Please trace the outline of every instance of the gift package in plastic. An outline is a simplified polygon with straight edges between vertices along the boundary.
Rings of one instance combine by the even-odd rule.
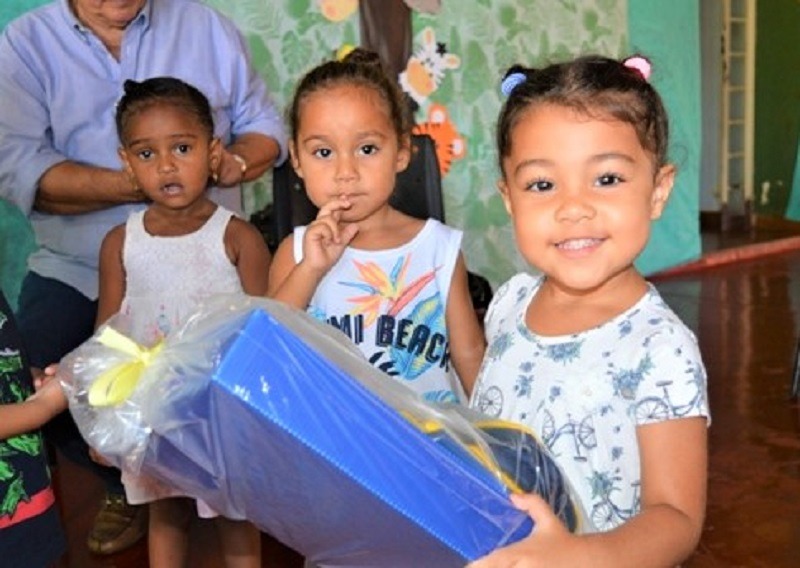
[[[72,414],[88,443],[125,472],[152,477],[178,493],[201,499],[225,517],[248,520],[321,566],[459,566],[528,535],[533,527],[529,516],[511,506],[508,493],[537,491],[572,530],[580,530],[583,517],[561,472],[531,433],[511,423],[494,420],[459,406],[430,404],[371,366],[341,332],[302,313],[267,299],[226,300],[207,306],[158,346],[142,346],[126,334],[124,318],[117,316],[61,362]]]

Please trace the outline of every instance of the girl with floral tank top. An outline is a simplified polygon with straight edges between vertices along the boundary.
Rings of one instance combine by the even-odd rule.
[[[309,312],[343,331],[374,365],[430,401],[466,401],[475,379],[486,344],[469,295],[465,264],[460,249],[462,233],[433,220],[414,219],[392,207],[389,202],[398,172],[407,167],[410,156],[410,136],[404,104],[396,84],[385,74],[377,54],[357,48],[342,60],[326,62],[310,71],[298,84],[290,112],[292,166],[303,180],[310,200],[320,209],[316,219],[306,227],[297,228],[277,249],[269,280],[269,296]]]

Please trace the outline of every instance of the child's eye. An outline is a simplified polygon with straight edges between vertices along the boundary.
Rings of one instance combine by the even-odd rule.
[[[152,151],[148,149],[143,149],[145,150],[141,150],[136,153],[137,157],[142,160],[147,160],[151,159],[153,155]]]
[[[191,149],[191,146],[188,144],[178,144],[175,148],[175,152],[180,155],[184,155],[188,153]]]
[[[360,153],[367,156],[372,155],[378,152],[378,147],[374,144],[363,144],[359,149]]]
[[[602,175],[597,178],[595,184],[602,187],[613,186],[617,185],[624,181],[622,177],[617,174],[607,173]]]
[[[313,155],[317,157],[325,159],[330,157],[332,154],[332,150],[328,148],[320,148],[313,151],[312,154]]]
[[[530,182],[525,185],[525,189],[529,191],[538,192],[544,192],[552,190],[554,188],[554,184],[547,180],[541,179],[537,179]]]

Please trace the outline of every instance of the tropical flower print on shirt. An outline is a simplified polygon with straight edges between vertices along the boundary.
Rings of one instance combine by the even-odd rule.
[[[316,318],[326,322],[343,332],[362,352],[372,365],[411,388],[427,399],[438,401],[463,400],[463,393],[450,363],[450,349],[446,323],[446,308],[450,283],[460,248],[461,233],[433,220],[428,220],[418,234],[407,243],[391,250],[363,250],[348,247],[342,256],[318,285],[307,311]],[[301,260],[302,250],[299,246],[295,251],[295,261]],[[302,242],[302,235],[295,229],[295,243]]]

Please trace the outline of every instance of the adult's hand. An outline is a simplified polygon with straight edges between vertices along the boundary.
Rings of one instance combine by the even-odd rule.
[[[237,137],[234,143],[223,150],[217,174],[216,184],[221,187],[230,187],[259,178],[274,164],[280,153],[280,147],[274,139],[258,133],[246,133]]]

